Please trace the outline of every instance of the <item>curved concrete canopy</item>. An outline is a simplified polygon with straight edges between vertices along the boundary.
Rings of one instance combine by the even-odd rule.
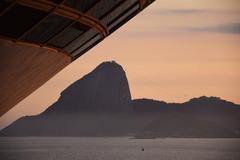
[[[0,86],[0,117],[15,105],[34,91],[66,66],[93,47],[153,2],[155,0],[89,0],[85,1],[75,0],[2,0],[0,3],[0,66],[1,81]]]

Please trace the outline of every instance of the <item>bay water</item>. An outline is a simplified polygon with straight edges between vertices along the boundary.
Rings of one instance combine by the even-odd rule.
[[[240,160],[240,139],[228,138],[170,138],[146,139],[135,139],[127,137],[74,137],[0,137],[0,160]]]

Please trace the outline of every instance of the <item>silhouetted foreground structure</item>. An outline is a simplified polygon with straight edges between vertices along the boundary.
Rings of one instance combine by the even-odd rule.
[[[59,99],[41,114],[36,116],[29,116],[21,118],[0,132],[0,136],[134,136],[138,138],[173,137],[240,137],[240,106],[216,97],[204,97],[194,98],[187,102],[183,103],[169,103],[148,99],[140,99],[132,100],[126,75],[122,67],[114,62],[104,62],[91,72],[72,84],[63,91]]]
[[[71,62],[82,55],[133,17],[155,0],[1,0],[0,3],[0,50],[1,54],[0,61],[0,72],[1,76],[0,91],[0,116],[2,115],[12,107],[35,90]]]

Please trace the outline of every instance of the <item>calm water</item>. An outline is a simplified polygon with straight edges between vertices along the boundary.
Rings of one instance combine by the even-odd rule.
[[[155,139],[140,139],[118,138],[52,138],[44,137],[46,138],[34,137],[29,138],[15,137],[13,138],[0,138],[0,160],[240,160],[240,139],[191,139],[177,138]],[[141,151],[141,147],[144,147],[145,151]]]

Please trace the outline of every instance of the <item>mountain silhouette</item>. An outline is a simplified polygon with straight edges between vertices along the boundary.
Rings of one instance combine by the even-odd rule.
[[[170,103],[149,99],[138,99],[132,100],[126,74],[121,66],[112,60],[111,62],[104,62],[98,66],[91,72],[69,86],[62,92],[59,99],[42,113],[35,116],[29,116],[23,117],[1,131],[0,136],[133,136],[137,138],[168,137],[240,137],[240,105],[235,104],[221,99],[217,97],[209,97],[203,96],[198,98],[194,98],[184,103]]]
[[[131,96],[127,79],[126,75],[123,69],[120,65],[113,61],[111,62],[104,62],[98,66],[90,73],[85,76],[68,87],[62,92],[60,97],[58,101],[46,110],[43,114],[48,114],[55,113],[53,114],[65,113],[92,112],[128,112],[132,105]]]
[[[194,98],[184,103],[167,103],[165,102],[147,99],[141,99],[133,100],[134,112],[140,115],[148,115],[148,117],[154,117],[152,122],[151,122],[144,128],[144,132],[139,133],[140,137],[145,135],[145,133],[150,133],[156,137],[197,137],[204,138],[211,137],[209,138],[230,137],[240,137],[240,126],[238,122],[240,121],[240,106],[233,103],[221,99],[217,97],[209,97],[203,96],[198,98]]]

